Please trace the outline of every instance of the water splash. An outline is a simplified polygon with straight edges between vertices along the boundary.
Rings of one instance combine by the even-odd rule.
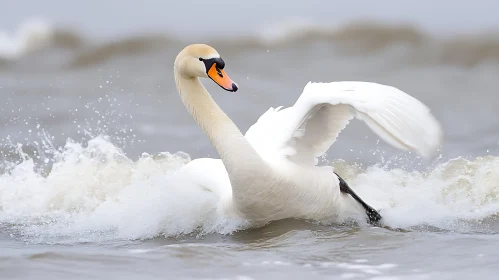
[[[90,140],[86,146],[70,140],[60,149],[52,148],[54,162],[50,171],[45,175],[38,171],[32,158],[23,153],[21,162],[13,165],[9,171],[0,176],[0,226],[31,242],[45,242],[67,243],[121,239],[145,239],[160,236],[168,237],[187,234],[229,233],[244,227],[244,222],[227,219],[216,212],[217,197],[212,193],[188,186],[174,172],[191,160],[186,153],[162,153],[155,155],[144,154],[136,161],[130,160],[108,137],[100,135]],[[496,215],[499,209],[499,157],[489,156],[472,160],[458,158],[438,165],[427,172],[407,171],[403,169],[386,169],[379,166],[371,166],[365,169],[355,165],[338,162],[333,164],[345,177],[361,196],[367,198],[374,207],[381,209],[388,226],[408,228],[428,225],[448,230],[467,232],[478,229],[473,224]],[[483,223],[480,230],[484,231]]]

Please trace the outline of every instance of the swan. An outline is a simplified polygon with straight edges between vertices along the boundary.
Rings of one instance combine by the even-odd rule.
[[[214,48],[205,44],[192,44],[182,49],[174,61],[174,77],[179,96],[186,108],[214,146],[220,159],[204,158],[194,159],[175,172],[182,177],[187,184],[215,194],[218,200],[217,209],[222,215],[245,220],[255,227],[262,226],[272,221],[290,218],[318,221],[339,221],[344,213],[352,211],[364,216],[370,224],[380,223],[381,215],[361,199],[335,171],[332,166],[318,166],[318,158],[326,152],[349,122],[355,118],[363,121],[382,139],[402,150],[413,151],[425,157],[431,156],[440,146],[442,135],[440,124],[422,102],[394,87],[368,82],[345,81],[324,83],[307,82],[301,95],[293,106],[286,108],[270,108],[250,127],[244,135],[216,103],[199,79],[208,78],[227,91],[234,92],[238,90],[238,85],[232,81],[225,71],[225,62]]]

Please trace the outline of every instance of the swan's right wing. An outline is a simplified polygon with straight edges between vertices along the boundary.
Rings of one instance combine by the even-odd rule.
[[[392,145],[400,149],[414,151],[426,157],[430,156],[439,146],[441,139],[441,131],[440,126],[427,107],[418,100],[394,87],[368,82],[334,82],[330,83],[308,83],[299,99],[292,107],[281,110],[272,108],[263,115],[248,131],[245,136],[262,156],[279,157],[285,157],[300,164],[317,164],[317,158],[324,154],[335,141],[340,132],[344,129],[351,119],[356,118],[362,120],[381,138]]]

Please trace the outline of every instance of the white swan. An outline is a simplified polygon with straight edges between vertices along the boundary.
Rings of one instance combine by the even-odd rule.
[[[205,44],[195,44],[185,47],[178,55],[174,64],[174,74],[177,88],[183,103],[213,144],[221,159],[202,158],[191,161],[175,173],[195,186],[215,193],[219,198],[218,210],[224,215],[246,220],[255,226],[261,226],[271,221],[290,218],[326,221],[338,219],[346,210],[365,211],[359,206],[363,205],[371,222],[376,222],[381,218],[378,213],[362,201],[334,171],[331,166],[317,166],[317,158],[325,153],[334,142],[341,131],[354,117],[363,121],[384,140],[398,148],[417,152],[428,158],[438,147],[441,141],[441,128],[426,106],[416,99],[393,87],[365,82],[307,83],[302,94],[293,106],[285,109],[271,108],[243,135],[227,115],[221,110],[201,83],[199,78],[210,78],[227,91],[237,91],[238,87],[224,72],[225,63],[215,49]]]

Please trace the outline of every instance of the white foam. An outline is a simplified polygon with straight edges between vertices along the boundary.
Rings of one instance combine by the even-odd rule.
[[[237,221],[231,221],[219,216],[216,211],[217,197],[199,189],[186,187],[176,179],[174,171],[190,160],[184,153],[162,153],[158,159],[145,154],[136,162],[129,160],[123,153],[104,137],[95,137],[84,147],[78,143],[68,142],[63,151],[58,156],[50,174],[46,178],[33,171],[33,162],[30,158],[15,167],[11,172],[0,176],[0,223],[8,223],[19,229],[23,235],[43,241],[53,237],[70,242],[119,238],[130,239],[139,239],[150,238],[161,235],[172,236],[197,232],[230,232],[238,226]]]
[[[376,209],[380,209],[386,223],[394,227],[407,227],[425,224],[451,230],[466,231],[464,220],[479,220],[497,214],[499,210],[499,157],[488,156],[482,158],[478,158],[472,161],[462,158],[458,158],[439,165],[428,173],[410,172],[400,169],[385,170],[379,167],[370,167],[364,172],[359,174],[349,182],[358,192],[361,197],[366,197]]]
[[[67,243],[121,239],[144,239],[160,236],[172,236],[194,233],[229,233],[244,226],[241,221],[230,220],[219,215],[216,208],[217,197],[211,193],[187,186],[174,175],[176,170],[191,160],[185,153],[163,153],[157,156],[143,155],[136,161],[131,160],[105,137],[99,136],[89,141],[87,147],[69,140],[61,151],[55,151],[55,162],[50,173],[45,177],[35,171],[33,160],[28,158],[13,167],[10,172],[0,176],[0,226],[9,228],[33,242],[48,242]],[[394,227],[407,227],[428,224],[441,228],[461,231],[474,230],[463,227],[462,219],[475,221],[497,214],[499,207],[499,157],[488,156],[471,161],[459,158],[439,165],[427,174],[399,169],[387,170],[380,167],[371,167],[366,170],[358,170],[352,164],[347,181],[367,202],[377,209],[381,209],[386,223]],[[356,266],[365,266],[365,260],[358,260]],[[376,266],[374,270],[385,269]]]
[[[36,18],[25,20],[12,35],[7,32],[0,30],[0,59],[8,59],[6,60],[16,59],[24,55],[50,46],[52,42],[54,34],[54,29],[50,23],[47,20]]]

